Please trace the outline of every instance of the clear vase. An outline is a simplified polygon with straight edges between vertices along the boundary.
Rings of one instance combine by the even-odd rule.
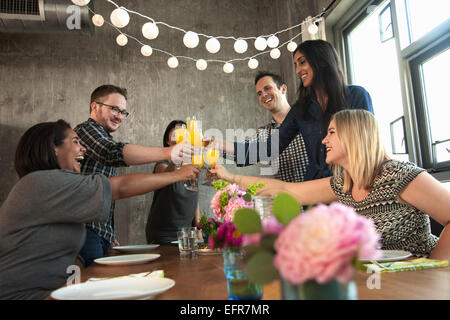
[[[340,283],[336,280],[332,280],[329,282],[324,284],[320,284],[315,281],[311,280],[298,285],[294,285],[285,280],[281,279],[280,282],[282,297],[283,300],[357,300],[357,288],[354,280],[344,284]]]
[[[229,300],[260,300],[263,295],[263,289],[262,285],[258,285],[250,282],[244,272],[243,255],[238,249],[223,249],[222,251],[224,267],[224,271],[227,281],[227,287]]]

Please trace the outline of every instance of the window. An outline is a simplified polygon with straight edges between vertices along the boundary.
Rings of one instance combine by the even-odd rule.
[[[418,121],[424,125],[418,127],[421,140],[421,148],[429,150],[423,156],[423,162],[424,166],[437,170],[450,166],[450,131],[448,128],[449,117],[444,115],[449,115],[448,104],[448,81],[447,76],[450,71],[450,52],[447,42],[431,51],[419,56],[411,61],[411,72],[415,85],[414,94]]]
[[[344,39],[348,53],[349,66],[347,73],[351,84],[363,86],[371,95],[374,108],[374,112],[379,124],[381,136],[387,151],[391,157],[400,160],[408,160],[408,153],[399,151],[402,149],[406,150],[405,138],[403,134],[403,122],[396,121],[404,116],[399,73],[399,68],[395,40],[389,33],[389,26],[392,26],[389,1],[384,1],[373,11],[365,12],[363,18],[351,25],[344,33]],[[399,148],[402,143],[405,148]]]
[[[449,0],[396,0],[395,3],[397,10],[398,20],[399,24],[401,48],[404,49],[405,47],[418,40],[427,33],[447,20],[449,16],[450,4]]]
[[[448,100],[448,74],[450,74],[450,36],[448,31],[450,27],[450,0],[363,0],[357,1],[341,0],[337,10],[333,10],[325,20],[327,24],[327,39],[332,40],[342,56],[349,83],[363,86],[369,91],[373,100],[375,115],[379,123],[385,145],[393,158],[401,160],[409,160],[429,170],[442,182],[450,182],[450,140]]]

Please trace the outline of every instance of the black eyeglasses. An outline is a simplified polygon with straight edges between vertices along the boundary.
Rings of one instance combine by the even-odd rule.
[[[124,110],[121,110],[119,107],[110,105],[103,103],[99,102],[95,102],[95,103],[108,107],[110,109],[111,109],[112,114],[116,116],[119,114],[121,114],[124,118],[128,117],[129,114],[130,113]]]

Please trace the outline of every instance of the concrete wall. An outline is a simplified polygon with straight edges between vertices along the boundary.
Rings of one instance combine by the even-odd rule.
[[[169,121],[194,115],[203,121],[203,128],[218,128],[224,131],[228,128],[254,128],[267,122],[270,116],[257,102],[253,80],[256,71],[248,68],[246,62],[236,62],[233,74],[224,74],[221,64],[210,63],[206,71],[199,72],[192,61],[180,59],[180,66],[174,70],[167,67],[167,55],[155,51],[151,57],[141,56],[139,44],[131,39],[126,47],[120,47],[114,42],[118,32],[106,24],[90,36],[71,33],[51,34],[0,34],[0,168],[1,172],[0,195],[0,205],[6,198],[8,193],[18,179],[13,167],[15,147],[20,137],[27,128],[39,122],[56,120],[62,117],[74,126],[89,118],[89,97],[92,90],[101,84],[110,83],[126,87],[129,93],[128,106],[131,115],[113,136],[118,140],[144,145],[161,146],[163,133]],[[213,35],[253,36],[272,33],[298,23],[308,16],[316,14],[322,10],[321,1],[255,0],[238,1],[198,0],[181,1],[177,0],[129,1],[117,1],[118,4],[187,30]],[[233,51],[233,41],[221,41],[222,49],[216,56],[205,52],[203,37],[198,48],[188,49],[182,43],[182,33],[160,26],[160,37],[149,42],[141,36],[140,29],[145,20],[132,15],[130,25],[123,29],[126,33],[133,35],[155,47],[180,55],[210,59],[226,59],[238,57]],[[115,219],[121,244],[145,243],[144,229],[153,195],[150,194],[119,201]],[[289,88],[289,100],[293,101],[298,81],[294,73],[291,54],[283,47],[281,59],[273,61],[268,54],[259,57],[259,70],[269,70],[281,73],[287,80]],[[209,202],[214,193],[213,187],[200,186],[200,207],[202,213],[210,215]],[[113,6],[104,1],[94,0],[95,10],[108,19]],[[153,164],[119,169],[119,173],[152,172]],[[259,172],[257,167],[239,168],[229,166],[230,170],[256,176]],[[249,51],[242,56],[256,54],[253,43],[249,43]],[[289,34],[280,35],[281,42],[287,41]],[[300,30],[295,28],[291,35]]]

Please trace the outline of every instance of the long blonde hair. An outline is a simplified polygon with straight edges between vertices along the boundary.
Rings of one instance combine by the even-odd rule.
[[[385,151],[379,132],[378,124],[374,116],[370,112],[360,109],[348,109],[335,113],[331,119],[335,121],[336,131],[342,147],[347,156],[349,167],[352,172],[352,179],[349,172],[337,165],[333,165],[333,170],[335,177],[343,175],[344,183],[343,192],[351,192],[353,185],[370,190],[374,182],[375,178],[380,172],[382,164],[389,158]]]

